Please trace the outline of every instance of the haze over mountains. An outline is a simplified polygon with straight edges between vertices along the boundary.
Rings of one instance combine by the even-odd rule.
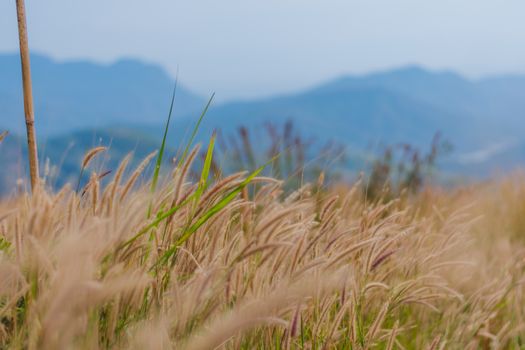
[[[450,168],[460,172],[484,172],[497,168],[510,169],[525,163],[525,144],[522,137],[525,131],[525,76],[515,75],[501,76],[472,81],[452,72],[432,72],[419,67],[411,66],[360,76],[347,76],[295,94],[250,101],[230,102],[211,106],[200,133],[204,139],[213,128],[220,128],[227,133],[233,133],[241,124],[256,130],[266,122],[282,123],[291,118],[304,134],[323,140],[333,139],[355,150],[363,150],[371,145],[407,142],[420,146],[428,145],[434,134],[439,131],[454,145],[455,151],[447,163]],[[40,55],[32,55],[32,67],[38,136],[43,144],[65,145],[63,140],[74,140],[82,151],[100,143],[111,143],[113,148],[120,149],[124,144],[139,149],[146,142],[149,148],[154,148],[155,138],[160,142],[162,130],[167,114],[174,81],[161,67],[132,60],[122,60],[110,65],[101,65],[88,62],[56,62]],[[19,59],[17,54],[2,54],[0,58],[0,130],[7,129],[13,134],[23,135],[23,109]],[[172,140],[178,140],[189,123],[197,118],[208,97],[196,95],[178,84]],[[64,147],[51,147],[47,155],[52,159],[59,159],[64,151]],[[6,156],[7,141],[0,148],[1,158]],[[172,148],[177,146],[176,141],[172,141]]]
[[[31,61],[34,99],[37,128],[42,136],[56,135],[84,128],[97,128],[112,125],[132,125],[138,123],[159,124],[164,122],[167,112],[167,105],[171,97],[174,82],[161,67],[134,60],[122,60],[110,65],[101,65],[85,61],[57,62],[41,55],[31,55]],[[23,109],[21,89],[20,58],[17,54],[0,54],[0,126],[17,132],[23,131]],[[176,113],[180,115],[198,111],[205,100],[180,86],[177,90],[177,98]]]

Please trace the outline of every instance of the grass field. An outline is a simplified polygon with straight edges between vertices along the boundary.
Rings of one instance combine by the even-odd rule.
[[[126,170],[129,156],[113,174],[110,182],[102,187],[99,175],[93,174],[87,186],[77,192],[68,187],[56,193],[41,186],[32,196],[21,189],[18,194],[0,201],[0,348],[25,349],[94,349],[103,348],[164,349],[462,349],[525,348],[525,177],[519,174],[502,180],[449,190],[426,188],[417,194],[402,193],[391,200],[367,199],[364,183],[324,185],[322,178],[291,193],[283,192],[281,181],[243,172],[209,182],[209,163],[205,160],[200,182],[193,183],[187,175],[197,152],[189,152],[187,159],[166,178],[145,179],[140,173],[154,158],[153,154],[136,169]]]

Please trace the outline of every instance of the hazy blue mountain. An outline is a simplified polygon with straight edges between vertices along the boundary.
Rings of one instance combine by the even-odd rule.
[[[225,137],[238,137],[237,128],[247,125],[256,148],[269,143],[269,137],[262,126],[267,123],[281,124],[290,119],[306,138],[315,137],[319,144],[332,139],[348,148],[351,154],[361,154],[364,159],[379,146],[406,142],[421,147],[427,147],[434,134],[439,132],[454,145],[455,151],[443,164],[451,171],[478,175],[496,169],[512,169],[525,163],[525,76],[513,75],[470,80],[452,72],[437,72],[411,66],[398,69],[358,76],[346,76],[297,93],[250,101],[236,101],[212,105],[198,133],[197,141],[207,141],[213,129],[220,129]],[[123,60],[111,65],[100,65],[87,62],[58,63],[36,54],[32,59],[38,133],[44,160],[47,156],[69,176],[78,172],[78,160],[86,150],[99,144],[112,145],[111,156],[115,161],[128,151],[135,150],[139,157],[159,146],[174,81],[160,68],[131,60]],[[19,155],[25,152],[19,135],[23,135],[23,117],[19,61],[18,55],[0,55],[0,129],[9,129],[13,132],[0,148],[2,164],[21,164]],[[176,114],[168,139],[170,148],[175,150],[183,142],[205,102],[179,85],[177,93]],[[2,176],[16,177],[24,170],[19,166],[8,171],[6,167],[1,170]],[[72,151],[69,146],[73,140],[76,145]],[[63,156],[66,149],[71,154]]]
[[[454,145],[456,150],[451,162],[457,163],[456,168],[465,169],[464,164],[477,164],[484,163],[486,168],[493,164],[514,165],[525,162],[523,155],[525,124],[525,76],[503,76],[473,81],[451,72],[434,72],[413,66],[368,75],[343,77],[300,93],[261,100],[229,103],[211,109],[207,117],[208,126],[230,130],[241,124],[257,127],[266,121],[281,122],[291,117],[306,134],[312,134],[322,139],[332,138],[351,147],[361,149],[370,145],[406,142],[420,146],[428,145],[433,135],[438,131]]]
[[[485,141],[487,137],[501,136],[510,131],[518,134],[514,127],[519,127],[521,132],[524,128],[525,124],[522,120],[525,113],[525,76],[513,75],[488,78],[475,81],[467,79],[455,73],[447,71],[432,72],[416,66],[411,66],[398,69],[356,77],[345,77],[319,87],[316,91],[332,91],[356,89],[361,89],[367,87],[381,87],[431,105],[442,111],[448,112],[454,119],[447,118],[446,115],[440,117],[443,130],[464,127],[470,128],[467,134],[475,134]]]
[[[453,119],[456,115],[432,105],[381,87],[362,87],[364,88],[333,91],[311,91],[301,94],[253,102],[233,103],[217,107],[211,110],[207,116],[207,123],[221,129],[229,129],[242,124],[252,126],[269,122],[280,123],[290,118],[305,132],[324,139],[332,138],[345,143],[362,146],[368,143],[414,142],[418,144],[428,142],[436,131],[439,131],[443,124],[441,118]]]
[[[81,185],[87,180],[91,171],[95,171],[99,174],[109,171],[115,171],[122,160],[128,153],[133,152],[133,158],[127,170],[131,170],[149,154],[159,148],[161,137],[150,136],[149,134],[133,129],[112,127],[101,129],[86,129],[69,133],[64,135],[52,136],[43,142],[39,142],[39,156],[41,176],[46,179],[46,183],[51,186],[60,187],[66,183],[77,184],[81,162],[86,152],[95,147],[100,146],[107,146],[109,150],[101,154],[89,165],[89,170],[85,172]],[[18,179],[27,178],[27,151],[24,137],[10,134],[0,144],[0,163],[2,167],[0,171],[0,195],[12,192]],[[168,144],[165,155],[165,159],[168,163],[175,154],[174,147]]]
[[[129,125],[140,123],[158,124],[163,122],[167,116],[174,81],[161,67],[134,60],[121,60],[110,65],[102,65],[85,61],[57,62],[40,55],[32,55],[31,60],[36,122],[39,135],[44,136],[70,132],[82,128],[105,127],[112,124]],[[0,129],[8,129],[13,132],[23,132],[23,110],[20,65],[19,55],[14,54],[0,54]],[[177,91],[176,115],[190,114],[201,109],[205,101],[200,97],[192,93],[179,84]]]
[[[314,89],[314,91],[346,91],[350,89],[358,89],[374,87],[381,87],[413,98],[454,112],[461,111],[469,111],[479,103],[479,96],[473,87],[473,83],[454,73],[445,71],[441,72],[431,72],[417,66],[408,66],[402,68],[359,76],[353,76],[343,77]]]

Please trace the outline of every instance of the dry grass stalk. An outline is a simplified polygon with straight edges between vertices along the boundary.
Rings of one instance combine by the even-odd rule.
[[[32,189],[35,190],[39,182],[39,176],[38,155],[36,139],[36,134],[34,126],[34,113],[32,87],[31,78],[30,59],[27,30],[25,5],[24,0],[16,0],[20,53],[22,68],[22,76],[24,103],[25,118],[27,137],[29,160],[30,176]]]
[[[98,154],[102,152],[107,150],[107,147],[101,146],[93,148],[86,153],[83,159],[81,164],[81,168],[86,168],[94,157]]]

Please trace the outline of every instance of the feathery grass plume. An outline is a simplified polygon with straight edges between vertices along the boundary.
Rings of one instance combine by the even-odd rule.
[[[120,163],[118,167],[112,182],[109,186],[110,188],[110,192],[108,200],[108,214],[112,212],[113,205],[116,197],[116,194],[119,188],[121,180],[130,160],[132,157],[132,153],[128,153]]]
[[[360,348],[412,349],[487,348],[519,349],[523,342],[525,291],[525,240],[521,237],[525,176],[458,189],[433,189],[388,203],[367,200],[355,186],[325,184],[320,192],[312,184],[284,197],[282,183],[250,173],[233,175],[219,180],[211,178],[196,201],[200,180],[183,179],[183,167],[175,170],[173,182],[161,182],[152,196],[149,186],[135,186],[138,176],[146,165],[140,166],[123,181],[126,158],[107,187],[94,191],[100,176],[93,175],[84,198],[65,189],[57,193],[41,187],[33,196],[22,193],[0,200],[0,282],[0,334],[0,348],[100,348],[115,349],[136,347],[249,349],[254,348]],[[268,185],[254,186],[249,198],[241,195],[243,185],[269,180]],[[114,200],[110,211],[106,207],[113,192],[116,197],[126,189],[125,200]],[[152,197],[155,203],[150,221],[143,215]],[[174,190],[180,180],[180,194],[173,206]],[[148,240],[161,229],[162,239]]]
[[[174,193],[172,207],[179,201],[183,184],[190,169],[200,149],[200,145],[196,145],[185,160],[182,167],[176,167],[174,174],[177,175],[175,185],[175,189]]]
[[[123,188],[120,195],[120,201],[121,201],[125,198],[127,194],[136,182],[141,173],[142,173],[150,162],[155,156],[158,152],[155,150],[144,158],[144,160],[139,164],[126,183]]]
[[[268,296],[249,304],[243,305],[232,313],[227,313],[223,317],[219,318],[207,327],[207,331],[199,336],[198,332],[188,343],[187,349],[209,349],[218,347],[225,343],[230,337],[234,336],[237,332],[257,326],[258,324],[271,323],[276,315],[284,308],[288,307],[291,301],[300,301],[310,296],[315,295],[319,296],[329,292],[337,288],[341,283],[341,271],[331,276],[325,276],[325,278],[302,280],[289,286],[282,286],[274,290]],[[283,324],[288,327],[288,322]]]
[[[81,169],[85,169],[89,164],[94,157],[101,152],[106,151],[108,147],[100,146],[92,149],[87,152],[84,157],[81,164]]]
[[[76,188],[76,192],[78,193],[83,174],[85,169],[94,158],[96,155],[107,150],[107,147],[101,146],[90,149],[85,155],[81,163],[81,167],[78,179]]]
[[[230,189],[233,185],[233,187],[237,186],[240,179],[247,173],[245,172],[239,172],[241,173],[236,173],[228,176],[219,181],[211,188],[201,197],[201,203],[207,203],[212,200],[222,191],[226,189]]]

